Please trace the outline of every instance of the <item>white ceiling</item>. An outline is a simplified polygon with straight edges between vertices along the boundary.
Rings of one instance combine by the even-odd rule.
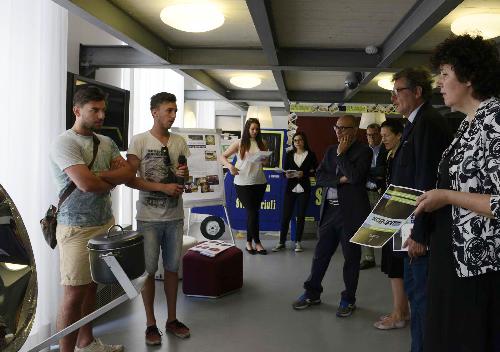
[[[416,0],[388,0],[384,1],[362,0],[317,0],[313,1],[305,0],[279,0],[271,1],[277,37],[281,47],[335,48],[363,48],[369,45],[381,45],[401,19],[401,14],[407,13],[416,2]]]

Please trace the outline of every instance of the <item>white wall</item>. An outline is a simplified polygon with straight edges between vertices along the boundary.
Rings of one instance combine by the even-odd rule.
[[[228,131],[240,131],[242,127],[241,117],[229,116],[216,116],[215,122],[215,126],[216,128]]]
[[[216,116],[215,127],[224,130],[241,130],[242,127],[241,122],[241,118],[236,116],[224,116]],[[273,124],[273,128],[280,129],[288,129],[288,116],[276,115],[272,114]]]
[[[273,113],[272,117],[273,121],[273,128],[282,129],[287,129],[288,127],[288,115],[282,116],[284,115],[274,115]]]

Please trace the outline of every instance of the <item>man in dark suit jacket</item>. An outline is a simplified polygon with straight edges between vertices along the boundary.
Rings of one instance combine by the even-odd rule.
[[[373,209],[380,198],[381,194],[385,189],[387,156],[387,151],[381,142],[382,138],[380,133],[381,131],[381,126],[375,122],[366,127],[366,134],[369,147],[372,149],[373,155],[370,169],[366,186],[371,209]],[[368,269],[376,266],[374,248],[372,247],[362,246],[362,260],[360,264],[360,270]]]
[[[346,317],[351,315],[355,308],[356,294],[359,275],[359,269],[361,254],[361,246],[348,242],[370,212],[370,207],[365,186],[371,164],[372,150],[366,145],[355,140],[358,128],[356,118],[351,115],[346,115],[339,118],[336,123],[335,128],[339,143],[328,148],[322,161],[316,172],[317,185],[323,187],[322,202],[320,212],[320,219],[318,232],[319,240],[316,246],[310,275],[304,284],[305,293],[292,304],[294,309],[303,309],[321,302],[320,296],[323,289],[321,283],[332,257],[340,242],[344,256],[343,278],[345,286],[337,312],[337,317]]]
[[[429,103],[432,91],[430,74],[427,70],[407,68],[393,76],[394,88],[392,92],[392,101],[398,112],[405,116],[408,120],[403,132],[400,146],[395,154],[392,166],[391,183],[425,191],[435,188],[438,164],[445,148],[450,144],[451,134],[445,119]],[[412,337],[411,352],[420,352],[423,348],[423,336],[426,305],[426,289],[428,260],[427,253],[428,238],[430,231],[429,214],[424,214],[416,217],[411,236],[407,241],[408,255],[404,261],[404,279],[405,291],[409,298],[411,310],[411,333]]]

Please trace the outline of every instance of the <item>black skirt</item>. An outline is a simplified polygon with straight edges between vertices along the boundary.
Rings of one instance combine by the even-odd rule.
[[[403,261],[404,256],[401,254],[393,252],[393,241],[391,238],[382,248],[381,271],[386,274],[390,278],[399,278],[403,279],[404,267],[404,259]]]
[[[472,277],[458,277],[456,269],[456,262],[452,247],[452,211],[451,206],[446,206],[433,213],[435,227],[431,233],[430,242],[427,312],[424,336],[424,352],[500,352],[500,272],[492,272]],[[439,188],[449,189],[451,184],[448,173],[448,165],[449,159],[444,159],[440,166],[440,175]]]

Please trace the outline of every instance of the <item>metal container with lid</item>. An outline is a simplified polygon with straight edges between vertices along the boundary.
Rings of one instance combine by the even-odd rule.
[[[112,284],[118,282],[116,278],[102,257],[111,255],[114,256],[129,278],[131,280],[141,276],[145,270],[145,265],[143,235],[136,231],[129,231],[125,230],[119,225],[113,225],[108,229],[107,233],[99,235],[89,240],[87,247],[89,250],[89,257],[90,261],[92,278],[96,283],[107,284]],[[110,231],[116,227],[121,229],[118,231]]]

